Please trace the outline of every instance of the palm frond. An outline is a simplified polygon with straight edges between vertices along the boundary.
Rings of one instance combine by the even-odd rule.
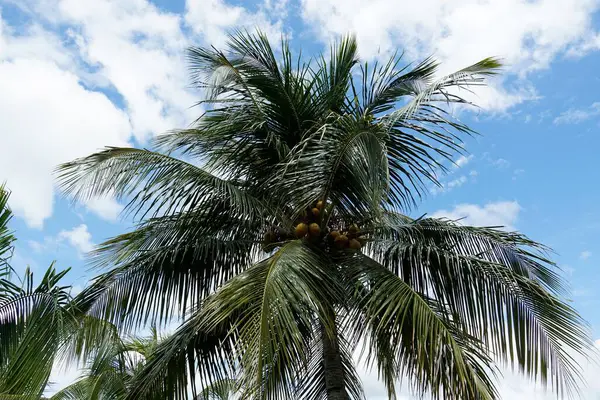
[[[291,397],[295,383],[306,370],[312,327],[319,315],[326,327],[333,323],[322,316],[325,307],[331,307],[337,288],[334,278],[324,267],[327,263],[323,255],[298,241],[293,241],[283,246],[272,256],[233,278],[207,299],[200,310],[169,339],[160,345],[154,358],[150,359],[135,392],[139,397],[158,385],[166,385],[172,393],[182,393],[187,385],[193,386],[194,374],[199,373],[201,383],[205,386],[243,371],[240,386],[246,393],[268,398]],[[190,370],[184,373],[188,365]]]
[[[149,321],[164,323],[177,313],[182,317],[190,306],[196,307],[199,301],[229,279],[244,270],[255,261],[260,251],[261,233],[253,220],[236,220],[224,213],[197,213],[190,212],[172,217],[162,217],[146,221],[135,231],[118,236],[100,245],[93,256],[100,266],[113,265],[113,269],[97,277],[92,284],[77,296],[76,301],[80,309],[96,317],[107,320],[126,330]]]
[[[244,372],[241,385],[246,390],[265,398],[291,397],[294,381],[305,372],[309,345],[308,336],[317,317],[330,330],[332,322],[325,313],[341,293],[328,266],[328,260],[324,255],[299,241],[293,241],[283,246],[270,258],[226,284],[218,294],[204,305],[207,323],[216,326],[240,306],[239,299],[243,294],[246,305],[242,319],[235,327],[239,333],[238,352],[241,356],[240,365]]]
[[[38,286],[34,286],[33,274],[27,269],[21,287],[6,279],[0,279],[0,291],[2,295],[0,299],[0,393],[7,395],[19,395],[32,397],[41,396],[50,375],[55,357],[60,349],[74,318],[67,307],[70,300],[69,287],[59,286],[59,282],[68,271],[56,272],[53,263],[46,272]]]
[[[142,218],[149,214],[155,216],[193,209],[203,202],[226,199],[240,215],[260,218],[261,202],[251,197],[233,183],[217,177],[207,171],[178,159],[152,151],[129,148],[108,148],[104,151],[58,166],[58,181],[65,192],[77,200],[112,195],[119,199],[130,200],[126,208],[135,214],[140,213]]]
[[[397,241],[375,243],[376,253],[384,265],[423,295],[431,296],[446,309],[446,316],[468,333],[477,337],[492,350],[496,357],[510,365],[516,364],[521,372],[534,379],[538,379],[544,384],[550,384],[557,393],[571,395],[579,387],[580,369],[573,357],[574,353],[585,355],[591,344],[585,323],[576,311],[557,295],[565,290],[561,279],[554,269],[554,265],[539,252],[541,246],[522,235],[504,232],[491,228],[462,227],[446,220],[423,219],[395,226]]]
[[[336,205],[336,210],[343,215],[355,217],[368,215],[372,216],[377,213],[387,194],[387,166],[385,148],[380,131],[366,128],[351,117],[339,117],[329,126],[324,126],[321,131],[316,132],[294,148],[287,159],[280,166],[282,172],[276,175],[271,183],[277,192],[284,193],[283,199],[296,210],[301,210],[317,199],[328,199]]]
[[[8,265],[8,261],[12,255],[13,243],[16,239],[10,230],[8,224],[12,218],[12,213],[8,205],[8,201],[11,193],[2,185],[0,185],[0,268],[4,268]]]
[[[204,388],[200,394],[196,396],[194,400],[232,400],[234,395],[239,389],[238,382],[234,379],[222,379],[209,386]]]
[[[368,362],[376,362],[380,376],[392,397],[395,392],[395,381],[406,377],[416,394],[429,392],[434,399],[454,398],[483,399],[496,399],[499,395],[488,376],[491,363],[479,340],[467,335],[439,314],[432,306],[431,302],[416,292],[404,281],[384,267],[364,255],[354,259],[346,272],[366,289],[357,299],[366,321],[366,332],[365,339],[369,346],[367,353]]]
[[[365,398],[362,385],[361,378],[356,370],[353,358],[353,353],[356,346],[345,338],[342,330],[336,329],[334,335],[330,335],[321,325],[314,328],[314,336],[311,344],[310,355],[310,360],[305,374],[300,377],[294,398],[304,399],[323,400],[328,399],[328,389],[330,390],[337,385],[337,390],[341,390],[345,398],[361,400]],[[342,380],[337,377],[333,380],[328,375],[326,371],[326,358],[330,358],[334,355],[326,354],[325,341],[333,341],[338,354],[333,357],[338,357],[342,367]]]

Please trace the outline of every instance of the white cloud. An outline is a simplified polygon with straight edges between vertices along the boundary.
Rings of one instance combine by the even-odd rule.
[[[54,191],[52,171],[58,164],[90,153],[108,145],[119,146],[128,145],[132,133],[140,143],[153,134],[187,125],[200,110],[188,108],[197,101],[187,88],[187,79],[183,49],[189,44],[181,28],[181,17],[158,9],[146,0],[126,0],[117,2],[105,0],[62,0],[58,2],[28,1],[19,4],[36,22],[13,29],[0,17],[0,123],[3,130],[3,145],[0,161],[1,177],[13,191],[11,203],[16,215],[24,218],[29,226],[41,228],[45,219],[52,214]],[[105,219],[114,220],[121,207],[112,200],[91,200],[87,208]],[[61,26],[66,33],[62,34],[42,28],[42,22],[50,26]]]
[[[466,176],[463,175],[447,183],[446,187],[449,189],[450,189],[461,186],[467,182],[467,180]]]
[[[44,244],[34,240],[30,240],[27,242],[29,246],[34,252],[39,253],[43,251],[45,247],[45,245]]]
[[[78,45],[79,55],[89,64],[98,68],[97,74],[103,76],[122,96],[137,139],[142,140],[153,134],[184,126],[192,120],[193,112],[188,108],[195,103],[195,98],[185,89],[188,83],[183,52],[188,42],[181,29],[181,19],[179,15],[169,13],[160,10],[146,0],[126,0],[117,2],[105,0],[62,0],[59,4],[56,19],[73,27],[71,33]]]
[[[466,165],[472,160],[474,156],[472,155],[467,156],[463,155],[461,155],[455,162],[455,166],[456,168],[460,168]]]
[[[592,51],[600,49],[600,34],[596,33],[591,33],[588,35],[578,43],[570,47],[567,52],[567,56],[572,57],[580,57]]]
[[[592,255],[591,251],[587,250],[580,252],[579,258],[584,261],[589,259]]]
[[[57,239],[59,241],[66,240],[76,249],[81,253],[87,253],[94,249],[94,244],[92,241],[92,236],[88,229],[87,225],[82,224],[76,227],[75,227],[70,230],[64,230],[59,233]]]
[[[283,32],[283,22],[282,18],[286,15],[285,10],[286,2],[281,1],[274,3],[270,0],[266,0],[264,6],[253,12],[241,6],[229,5],[225,0],[187,0],[186,5],[186,11],[185,20],[194,32],[201,35],[205,41],[218,48],[222,47],[226,43],[228,31],[232,29],[247,29],[251,31],[258,28],[262,31],[275,43],[279,41]]]
[[[108,221],[115,222],[120,214],[124,207],[120,204],[113,198],[109,197],[103,197],[101,198],[93,198],[86,202],[86,207],[91,211],[103,219]]]
[[[508,168],[510,166],[510,162],[507,160],[502,158],[498,158],[498,159],[491,161],[492,165],[500,169]]]
[[[72,73],[60,69],[57,65],[47,61],[21,58],[10,61],[1,61],[2,54],[0,54],[0,106],[0,124],[3,130],[3,143],[0,159],[0,170],[12,191],[11,205],[16,215],[23,217],[29,226],[41,228],[44,220],[52,214],[54,190],[52,172],[56,165],[87,154],[105,145],[126,145],[131,128],[126,114],[114,106],[105,95],[87,90],[81,85],[77,76]]]
[[[498,202],[488,203],[483,206],[472,204],[460,204],[456,206],[451,210],[441,210],[434,212],[431,216],[437,218],[448,218],[452,220],[459,220],[461,224],[477,226],[501,226],[508,230],[514,230],[514,224],[516,223],[521,207],[517,201],[500,201]]]
[[[600,102],[595,102],[588,107],[584,109],[576,109],[572,108],[567,110],[563,112],[553,120],[553,123],[558,125],[561,124],[577,124],[585,121],[595,116],[600,115]]]
[[[422,0],[417,8],[410,1],[378,0],[367,2],[359,0],[302,0],[303,18],[323,41],[328,41],[333,37],[351,31],[356,34],[362,56],[368,58],[391,53],[401,46],[407,51],[410,58],[420,58],[433,54],[442,61],[443,74],[472,64],[487,56],[498,56],[504,59],[508,71],[522,78],[530,71],[547,68],[552,60],[564,52],[565,48],[593,34],[592,17],[599,5],[597,0],[541,0],[537,1],[519,0],[492,1],[464,0],[449,1],[439,0]],[[476,103],[489,110],[505,110],[509,107],[536,96],[535,89],[523,82],[507,89],[497,82],[490,88],[476,92],[480,98]]]
[[[54,236],[45,236],[42,241],[29,240],[27,243],[32,250],[37,253],[48,251],[56,252],[60,247],[65,246],[65,242],[76,250],[81,255],[92,250],[95,246],[92,240],[92,236],[86,224],[81,224],[69,230],[64,229]]]

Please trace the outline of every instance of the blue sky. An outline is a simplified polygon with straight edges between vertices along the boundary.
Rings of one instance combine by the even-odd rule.
[[[475,225],[503,225],[519,230],[555,249],[554,257],[571,284],[573,304],[590,323],[594,338],[600,338],[600,321],[597,265],[600,260],[600,192],[598,188],[600,103],[600,0],[537,0],[469,1],[423,0],[417,3],[403,0],[258,0],[254,1],[204,0],[171,1],[163,0],[0,0],[0,177],[13,191],[11,206],[17,215],[12,224],[20,240],[12,263],[20,271],[28,265],[40,274],[53,259],[62,267],[73,267],[67,279],[79,291],[90,275],[82,255],[95,244],[130,227],[132,222],[117,218],[121,206],[112,199],[99,199],[75,206],[58,195],[52,176],[53,166],[109,145],[144,145],[153,135],[188,124],[201,110],[189,107],[201,96],[188,87],[182,52],[188,44],[223,46],[227,29],[258,26],[276,40],[282,32],[291,37],[293,47],[308,55],[323,50],[330,39],[350,31],[356,33],[363,59],[384,57],[397,49],[405,50],[407,60],[417,60],[432,54],[443,62],[442,72],[449,72],[491,55],[502,57],[507,63],[504,74],[470,97],[480,109],[460,112],[460,118],[483,135],[467,140],[468,156],[456,161],[460,166],[441,178],[444,188],[433,189],[416,212],[460,218]],[[543,399],[552,397],[533,385],[525,385],[509,373],[501,385],[507,398]],[[584,398],[598,398],[600,385],[592,383]],[[591,366],[585,373],[592,377],[600,371]],[[378,386],[369,384],[375,399]],[[56,381],[68,380],[59,374]]]

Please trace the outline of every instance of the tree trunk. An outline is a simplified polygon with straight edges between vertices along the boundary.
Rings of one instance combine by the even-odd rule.
[[[327,400],[348,400],[348,396],[345,387],[344,372],[337,334],[337,328],[334,324],[333,337],[329,336],[324,326],[321,330],[321,335],[323,346],[323,357],[325,381]]]

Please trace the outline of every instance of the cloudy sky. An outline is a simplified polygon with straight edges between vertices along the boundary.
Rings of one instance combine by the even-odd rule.
[[[68,278],[75,291],[82,289],[90,275],[82,256],[99,242],[130,227],[131,223],[118,218],[122,205],[106,197],[75,206],[59,196],[51,172],[57,164],[111,145],[143,146],[155,134],[187,125],[201,110],[191,107],[200,96],[188,86],[183,51],[189,44],[223,46],[228,29],[258,26],[276,41],[282,33],[292,38],[292,46],[308,55],[324,50],[331,39],[348,32],[355,32],[363,59],[377,59],[402,49],[408,61],[433,55],[443,62],[442,72],[449,72],[492,55],[505,59],[505,73],[472,97],[481,108],[460,114],[462,119],[483,135],[467,141],[469,155],[456,160],[457,167],[441,179],[444,187],[431,190],[418,212],[461,218],[474,225],[502,225],[522,231],[555,249],[555,258],[570,281],[574,305],[590,323],[594,338],[600,337],[600,322],[597,263],[600,259],[600,190],[598,186],[600,102],[600,0],[371,0],[112,0],[0,0],[0,178],[12,191],[11,205],[17,217],[12,224],[20,239],[13,262],[18,271],[28,265],[39,274],[55,258],[60,266],[73,268]],[[549,399],[553,396],[507,372],[500,385],[506,398]],[[592,379],[583,391],[585,400],[600,397],[600,384]],[[372,376],[364,375],[370,399],[383,393]],[[72,374],[56,373],[57,387],[72,379]],[[586,375],[595,378],[600,371],[597,367],[586,367]]]

